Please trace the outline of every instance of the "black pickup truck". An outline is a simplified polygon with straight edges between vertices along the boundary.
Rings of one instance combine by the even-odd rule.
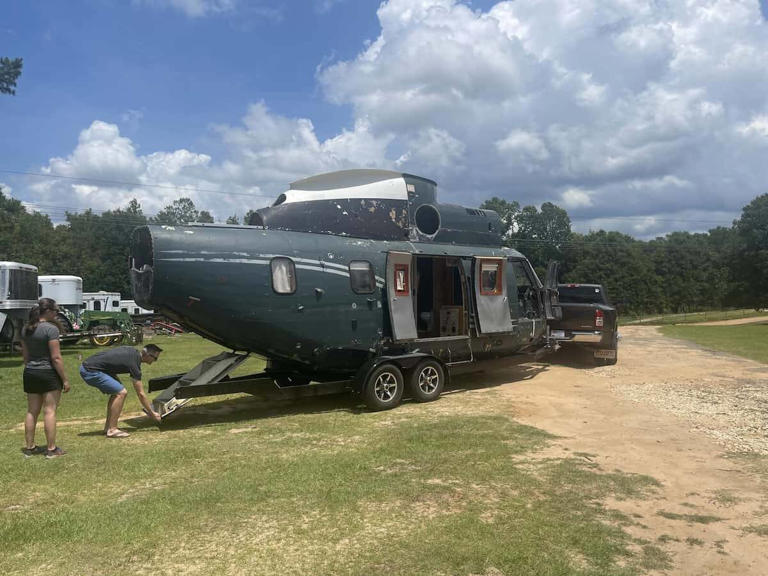
[[[603,287],[596,284],[559,284],[558,288],[560,305],[562,309],[562,316],[560,320],[550,321],[550,336],[560,344],[570,347],[572,342],[591,352],[595,363],[611,365],[617,363],[618,343],[618,318],[616,309],[608,303]]]

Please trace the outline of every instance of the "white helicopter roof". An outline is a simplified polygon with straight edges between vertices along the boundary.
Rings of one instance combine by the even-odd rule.
[[[289,190],[280,195],[275,205],[286,203],[320,200],[349,199],[354,198],[407,200],[408,194],[407,186],[402,173],[393,171],[370,169],[358,169],[332,172],[314,176],[291,183]]]

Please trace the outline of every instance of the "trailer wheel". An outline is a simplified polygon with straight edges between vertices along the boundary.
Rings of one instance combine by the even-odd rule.
[[[376,411],[386,410],[396,407],[401,401],[404,390],[404,382],[402,373],[396,365],[390,363],[386,363],[379,366],[370,373],[367,379],[363,394],[364,402],[369,409]]]
[[[435,400],[439,397],[443,390],[445,382],[445,377],[444,370],[440,363],[434,360],[429,359],[420,363],[411,373],[409,380],[409,391],[413,398],[418,402],[427,402]]]

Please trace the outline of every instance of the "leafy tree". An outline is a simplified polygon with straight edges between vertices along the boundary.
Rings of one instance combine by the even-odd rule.
[[[509,235],[511,245],[525,253],[531,261],[537,271],[543,273],[549,260],[557,260],[562,262],[563,256],[562,247],[570,240],[571,234],[570,218],[565,210],[551,203],[547,202],[541,205],[540,211],[534,206],[525,206],[516,216],[515,229]]]
[[[150,222],[155,224],[176,225],[180,225],[198,222],[201,223],[213,223],[214,219],[210,212],[205,210],[199,212],[190,198],[182,197],[172,202],[157,213],[155,217],[150,219]]]
[[[178,225],[196,222],[199,217],[199,213],[191,199],[186,197],[183,197],[173,201],[170,205],[163,208],[152,220],[154,224]]]
[[[55,273],[75,274],[83,278],[84,291],[118,291],[124,296],[131,296],[131,290],[129,272],[129,250],[131,234],[134,228],[148,222],[135,198],[124,208],[108,211],[100,215],[94,214],[91,210],[78,214],[67,214],[68,226],[60,226],[55,230],[60,236],[61,255],[58,269]]]
[[[743,250],[738,260],[737,269],[740,276],[749,280],[743,285],[742,293],[744,302],[758,308],[768,308],[768,292],[765,287],[768,283],[768,194],[763,194],[755,199],[743,209],[741,218],[735,222],[735,227],[743,246]]]
[[[227,224],[231,224],[238,225],[239,221],[237,215],[232,215],[227,218],[226,223]]]
[[[53,225],[48,216],[35,212],[29,214],[20,201],[5,195],[0,188],[0,260],[16,261],[36,265],[43,274],[56,259],[57,246],[54,237]]]
[[[251,219],[254,214],[256,214],[256,211],[254,210],[249,209],[245,214],[243,218],[243,224],[247,224],[246,225],[250,224]]]
[[[507,238],[510,232],[514,231],[517,218],[520,212],[520,204],[516,201],[509,202],[498,197],[494,197],[489,200],[487,200],[480,205],[481,209],[493,210],[497,212],[502,222],[503,226],[502,237]]]
[[[23,62],[22,58],[11,59],[6,57],[0,57],[0,93],[14,95],[17,81],[22,72]]]
[[[660,280],[654,270],[652,261],[647,252],[645,243],[618,232],[607,232],[602,230],[584,235],[573,234],[571,241],[563,250],[564,261],[562,279],[566,282],[602,283],[610,299],[624,312],[660,311],[661,299],[663,291]]]

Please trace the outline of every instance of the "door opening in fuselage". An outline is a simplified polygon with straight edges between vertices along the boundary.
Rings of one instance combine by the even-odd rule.
[[[468,334],[466,307],[467,300],[464,289],[465,285],[463,271],[460,259],[456,258],[433,256],[416,256],[415,285],[415,307],[418,339],[464,336]]]

